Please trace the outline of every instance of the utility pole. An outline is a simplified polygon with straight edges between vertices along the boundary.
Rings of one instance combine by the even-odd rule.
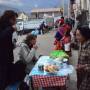
[[[63,17],[65,13],[64,6],[64,0],[62,0],[63,2]]]
[[[68,19],[70,16],[70,0],[68,0]]]
[[[67,15],[69,18],[70,14],[70,0],[63,0],[63,16]],[[67,3],[66,4],[66,2],[67,2]]]
[[[80,11],[81,9],[82,5],[81,7],[82,3],[81,0],[80,1]]]

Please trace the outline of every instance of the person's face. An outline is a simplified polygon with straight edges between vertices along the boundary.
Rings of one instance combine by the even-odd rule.
[[[36,39],[37,38],[33,39],[30,43],[33,45],[37,44],[36,43]]]
[[[77,41],[82,43],[86,40],[85,39],[81,34],[79,30],[77,30],[76,33],[76,39],[79,40]]]
[[[12,17],[10,21],[12,25],[15,25],[16,23],[16,16],[15,16],[13,17]]]

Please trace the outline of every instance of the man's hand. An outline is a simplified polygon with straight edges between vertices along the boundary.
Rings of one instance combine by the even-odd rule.
[[[33,48],[37,50],[38,48],[38,46],[37,45],[33,45]]]

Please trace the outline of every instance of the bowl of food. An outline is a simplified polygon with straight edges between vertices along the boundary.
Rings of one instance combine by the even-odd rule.
[[[54,65],[46,65],[45,64],[44,69],[45,74],[57,74],[57,73],[59,70],[58,66]]]

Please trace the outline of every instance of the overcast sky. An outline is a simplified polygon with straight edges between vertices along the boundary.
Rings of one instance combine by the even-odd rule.
[[[45,8],[52,7],[59,7],[63,6],[62,2],[63,4],[63,0],[0,0],[0,4],[4,5],[2,4],[6,5],[16,8],[23,11],[30,12],[31,9],[36,8],[43,8],[47,7]]]

